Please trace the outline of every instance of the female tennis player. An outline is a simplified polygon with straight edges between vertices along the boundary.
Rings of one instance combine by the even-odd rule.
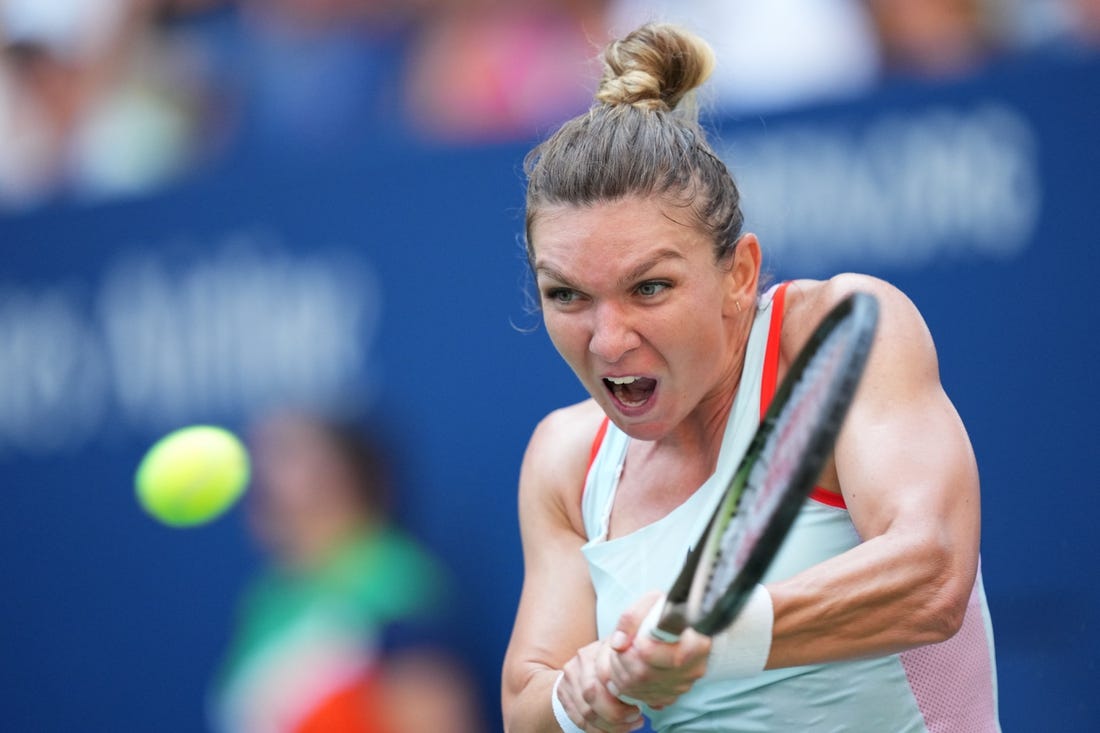
[[[519,503],[526,577],[503,670],[503,711],[508,731],[627,731],[642,727],[644,714],[658,731],[998,731],[992,640],[979,569],[979,482],[975,458],[962,422],[940,383],[934,345],[920,314],[903,294],[882,280],[852,274],[761,289],[761,243],[743,231],[738,192],[724,164],[709,146],[689,103],[715,62],[703,40],[671,25],[646,25],[605,49],[605,72],[591,110],[566,123],[528,156],[526,242],[548,334],[591,398],[548,414],[532,435],[521,469]],[[826,468],[767,574],[732,627],[711,638],[689,631],[672,644],[635,633],[649,608],[676,576],[791,361],[829,308],[857,289],[879,300],[879,327],[866,372]]]

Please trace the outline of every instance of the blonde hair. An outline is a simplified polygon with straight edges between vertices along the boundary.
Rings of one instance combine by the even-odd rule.
[[[709,45],[699,37],[669,25],[654,25],[642,26],[625,38],[611,42],[604,52],[604,71],[595,98],[598,102],[612,106],[626,104],[646,110],[674,110],[688,94],[704,83],[714,69],[715,61],[713,52]]]
[[[526,217],[527,255],[533,264],[532,226],[542,207],[552,205],[584,206],[634,195],[645,196],[659,195],[692,211],[695,223],[713,238],[716,259],[721,260],[733,252],[743,224],[739,193],[725,165],[712,150],[698,121],[698,107],[692,104],[695,90],[707,79],[715,64],[714,52],[701,37],[671,24],[647,24],[608,45],[604,53],[604,72],[591,109],[564,123],[556,132],[529,153],[524,163],[527,176]]]

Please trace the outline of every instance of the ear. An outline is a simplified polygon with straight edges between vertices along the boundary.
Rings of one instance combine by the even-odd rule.
[[[726,277],[727,293],[724,314],[729,317],[751,311],[755,304],[762,260],[759,242],[755,234],[746,233],[739,238],[732,256],[732,264]]]

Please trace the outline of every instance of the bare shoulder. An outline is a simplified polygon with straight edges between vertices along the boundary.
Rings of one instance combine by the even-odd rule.
[[[892,284],[872,276],[853,273],[844,273],[825,280],[795,280],[788,289],[782,341],[784,355],[796,353],[829,310],[853,292],[866,292],[876,297],[880,310],[879,342],[891,342],[892,346],[903,347],[903,351],[930,351],[934,355],[931,337],[920,313],[908,296]]]
[[[793,282],[788,291],[787,315],[784,319],[781,347],[784,360],[789,362],[806,341],[819,322],[832,307],[853,292],[862,291],[875,296],[879,304],[879,322],[865,381],[878,386],[865,388],[862,393],[869,396],[881,391],[883,397],[896,397],[907,393],[915,399],[928,395],[930,389],[940,390],[938,361],[933,340],[923,318],[914,304],[902,291],[886,281],[865,275],[847,273],[823,281],[801,280]]]
[[[559,466],[568,465],[576,461],[579,456],[587,460],[588,451],[605,415],[601,408],[591,398],[581,402],[554,410],[541,420],[534,430],[528,450],[528,454],[535,453],[535,458],[548,460],[551,464]]]
[[[551,506],[568,517],[570,525],[581,531],[580,500],[592,446],[605,414],[594,401],[589,399],[551,412],[538,423],[530,439],[521,468],[520,484],[521,506],[528,502],[541,505],[545,508]]]
[[[829,310],[846,297],[855,292],[865,292],[875,296],[884,311],[904,317],[920,317],[912,301],[897,287],[886,281],[872,276],[854,273],[843,273],[826,280],[793,280],[788,290],[786,310],[792,325],[801,326],[811,330]]]

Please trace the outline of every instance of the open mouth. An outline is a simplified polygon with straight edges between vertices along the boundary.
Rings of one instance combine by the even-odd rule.
[[[656,380],[649,378],[629,376],[625,377],[610,377],[603,380],[605,384],[615,399],[627,407],[638,407],[644,405],[652,395],[656,386]]]

